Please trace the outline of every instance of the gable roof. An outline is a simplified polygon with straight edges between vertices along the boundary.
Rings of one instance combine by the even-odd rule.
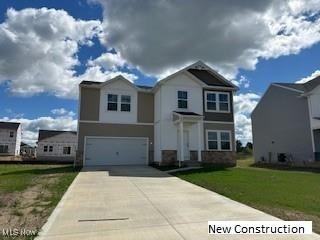
[[[156,90],[160,84],[163,84],[177,75],[184,72],[189,75],[194,81],[198,82],[201,86],[206,87],[214,87],[227,88],[233,90],[238,90],[239,88],[210,67],[201,61],[198,61],[158,81],[153,87],[144,85],[137,85],[133,83],[121,75],[119,75],[111,79],[104,82],[90,81],[85,80],[80,83],[80,86],[84,86],[100,88],[113,82],[119,80],[125,81],[130,85],[138,90],[143,91],[148,91],[148,92]]]
[[[233,87],[231,84],[225,81],[222,81],[220,80],[210,72],[208,70],[194,69],[188,69],[187,71],[189,72],[197,78],[206,84],[210,86],[220,86],[229,87]]]
[[[77,135],[77,132],[75,131],[65,131],[49,130],[39,130],[38,141],[44,140],[44,139],[52,137],[65,133],[70,133],[76,135]]]
[[[163,79],[158,81],[154,88],[156,90],[159,85],[163,84],[171,79],[175,76],[181,73],[185,72],[195,80],[201,85],[204,87],[209,86],[207,87],[212,87],[227,88],[233,90],[238,90],[239,88],[230,81],[225,78],[216,71],[201,61],[198,61],[194,63],[168,76]]]
[[[308,93],[312,91],[314,89],[320,85],[320,76],[317,77],[307,82],[303,83],[274,83],[274,85],[278,85],[284,87],[294,90],[301,91],[301,93]]]
[[[0,122],[0,129],[6,129],[17,130],[19,128],[20,124],[21,123],[15,122]]]
[[[121,75],[116,76],[116,77],[109,80],[104,81],[106,82],[89,81],[85,80],[80,83],[81,86],[94,86],[99,87],[99,88],[111,83],[117,80],[123,80],[128,81],[130,85],[139,90],[150,90],[154,87],[150,86],[142,85],[138,85],[134,84]]]

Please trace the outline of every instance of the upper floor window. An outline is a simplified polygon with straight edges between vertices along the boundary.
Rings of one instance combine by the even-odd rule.
[[[53,152],[53,146],[49,146],[49,152]]]
[[[218,92],[206,91],[205,94],[205,110],[208,112],[230,112],[230,97],[229,93],[225,92]]]
[[[178,91],[178,108],[183,109],[187,109],[188,107],[188,92],[186,91]]]
[[[48,146],[44,146],[43,151],[46,152],[48,151]]]
[[[226,151],[230,151],[232,150],[231,145],[231,132],[229,131],[222,131],[208,130],[207,133],[207,149],[209,150]]]
[[[108,98],[107,109],[109,111],[117,111],[118,97],[118,95],[112,94],[108,94]]]
[[[110,111],[118,111],[118,110],[122,112],[130,112],[131,110],[131,96],[129,95],[123,95],[111,94],[107,94],[107,100],[108,98],[107,106],[107,110]],[[118,104],[120,106],[118,109]]]
[[[11,138],[14,137],[14,132],[12,131],[10,131],[9,135]]]
[[[131,108],[131,96],[127,95],[121,95],[121,111],[130,112]]]

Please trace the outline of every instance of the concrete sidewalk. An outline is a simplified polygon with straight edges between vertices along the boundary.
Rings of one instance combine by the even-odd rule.
[[[185,239],[189,240],[214,239],[315,239],[320,239],[317,235],[301,237],[280,237],[256,235],[246,236],[207,235],[207,220],[279,220],[274,217],[224,197],[220,195],[174,177],[150,167],[111,167],[103,171],[92,169],[80,172],[51,216],[37,239],[60,240],[77,239],[105,239],[156,240]]]

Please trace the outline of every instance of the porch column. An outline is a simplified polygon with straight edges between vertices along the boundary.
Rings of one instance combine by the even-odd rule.
[[[198,128],[198,161],[200,162],[202,161],[201,146],[201,123],[203,122],[199,121],[198,122],[197,124]]]
[[[179,124],[180,136],[180,156],[179,167],[181,167],[181,161],[184,161],[184,147],[183,132],[183,122],[181,119]]]

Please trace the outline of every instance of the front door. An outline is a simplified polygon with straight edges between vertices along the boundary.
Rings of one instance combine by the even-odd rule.
[[[184,144],[184,160],[190,160],[190,156],[189,141],[189,131],[185,130],[184,131],[183,136],[184,140],[183,138]]]

